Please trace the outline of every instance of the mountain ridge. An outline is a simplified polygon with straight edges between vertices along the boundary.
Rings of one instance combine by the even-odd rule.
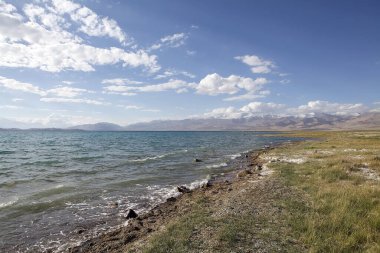
[[[302,130],[337,130],[380,129],[380,113],[372,112],[355,116],[323,114],[317,114],[313,116],[306,117],[288,116],[277,116],[273,115],[257,116],[245,118],[222,119],[220,118],[193,118],[178,120],[156,120],[148,122],[136,123],[125,126],[121,126],[117,124],[106,122],[101,122],[93,124],[86,124],[74,126],[66,128],[51,128],[31,127],[26,129],[35,130],[71,130],[94,131],[279,131]],[[21,130],[19,127],[0,127],[0,130],[10,129]]]

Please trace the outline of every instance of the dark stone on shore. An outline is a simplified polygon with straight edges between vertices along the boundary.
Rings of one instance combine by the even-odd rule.
[[[127,219],[132,219],[138,217],[137,213],[132,209],[129,209],[127,215],[124,217]]]
[[[210,181],[207,181],[206,183],[201,186],[201,188],[206,188],[211,186],[211,185]]]
[[[79,234],[81,234],[86,230],[82,228],[81,228],[76,231],[78,235]]]
[[[189,193],[192,191],[190,189],[185,186],[177,186],[177,190],[181,193]]]
[[[172,202],[176,201],[176,198],[174,197],[169,197],[167,200],[167,202]]]
[[[192,161],[197,162],[204,162],[200,159],[196,158]]]
[[[249,157],[247,153],[245,156],[245,158],[248,158]]]

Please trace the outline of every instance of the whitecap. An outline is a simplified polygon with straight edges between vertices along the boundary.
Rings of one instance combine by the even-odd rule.
[[[230,155],[228,156],[232,159],[230,160],[233,160],[237,158],[242,156],[242,154],[240,153],[236,154]]]
[[[227,165],[228,164],[224,162],[224,163],[217,164],[207,165],[206,168],[211,169],[215,168],[226,167]]]
[[[13,205],[14,204],[18,201],[18,198],[14,198],[13,200],[10,200],[6,202],[0,202],[0,208],[2,208]]]

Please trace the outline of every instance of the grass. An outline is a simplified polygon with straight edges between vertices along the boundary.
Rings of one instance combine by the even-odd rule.
[[[370,168],[375,172],[380,173],[379,153],[380,151],[379,132],[306,132],[290,134],[292,135],[316,138],[322,138],[323,140],[300,143],[289,148],[276,149],[273,153],[289,156],[297,154],[307,154],[308,162],[301,164],[295,164],[279,163],[274,165],[280,177],[284,179],[287,184],[301,190],[309,197],[311,206],[308,210],[290,205],[286,206],[292,212],[288,217],[289,224],[298,235],[299,239],[308,246],[309,252],[380,252],[380,181],[370,180],[361,175],[359,168],[364,166]],[[325,151],[325,155],[321,154],[320,150]],[[315,150],[316,153],[306,151]]]

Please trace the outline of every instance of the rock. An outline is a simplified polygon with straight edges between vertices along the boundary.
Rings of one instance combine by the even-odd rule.
[[[132,209],[129,209],[127,215],[124,217],[127,219],[132,219],[138,217],[137,213]]]
[[[185,186],[177,186],[177,190],[181,193],[187,193],[191,192],[191,190]]]
[[[202,160],[197,158],[193,159],[193,162],[202,162]]]
[[[245,158],[248,158],[249,157],[247,153],[245,156]]]
[[[263,165],[257,165],[256,167],[257,171],[258,169],[259,171],[263,169],[262,166]]]
[[[85,230],[86,229],[80,228],[76,231],[78,235],[79,234],[82,234]]]
[[[206,188],[211,186],[211,185],[210,181],[208,181],[202,185],[201,188]]]
[[[246,176],[250,174],[251,174],[253,173],[249,170],[243,170],[237,173],[237,178],[241,178]]]
[[[167,202],[172,202],[176,201],[176,198],[174,197],[169,197],[167,200]]]

